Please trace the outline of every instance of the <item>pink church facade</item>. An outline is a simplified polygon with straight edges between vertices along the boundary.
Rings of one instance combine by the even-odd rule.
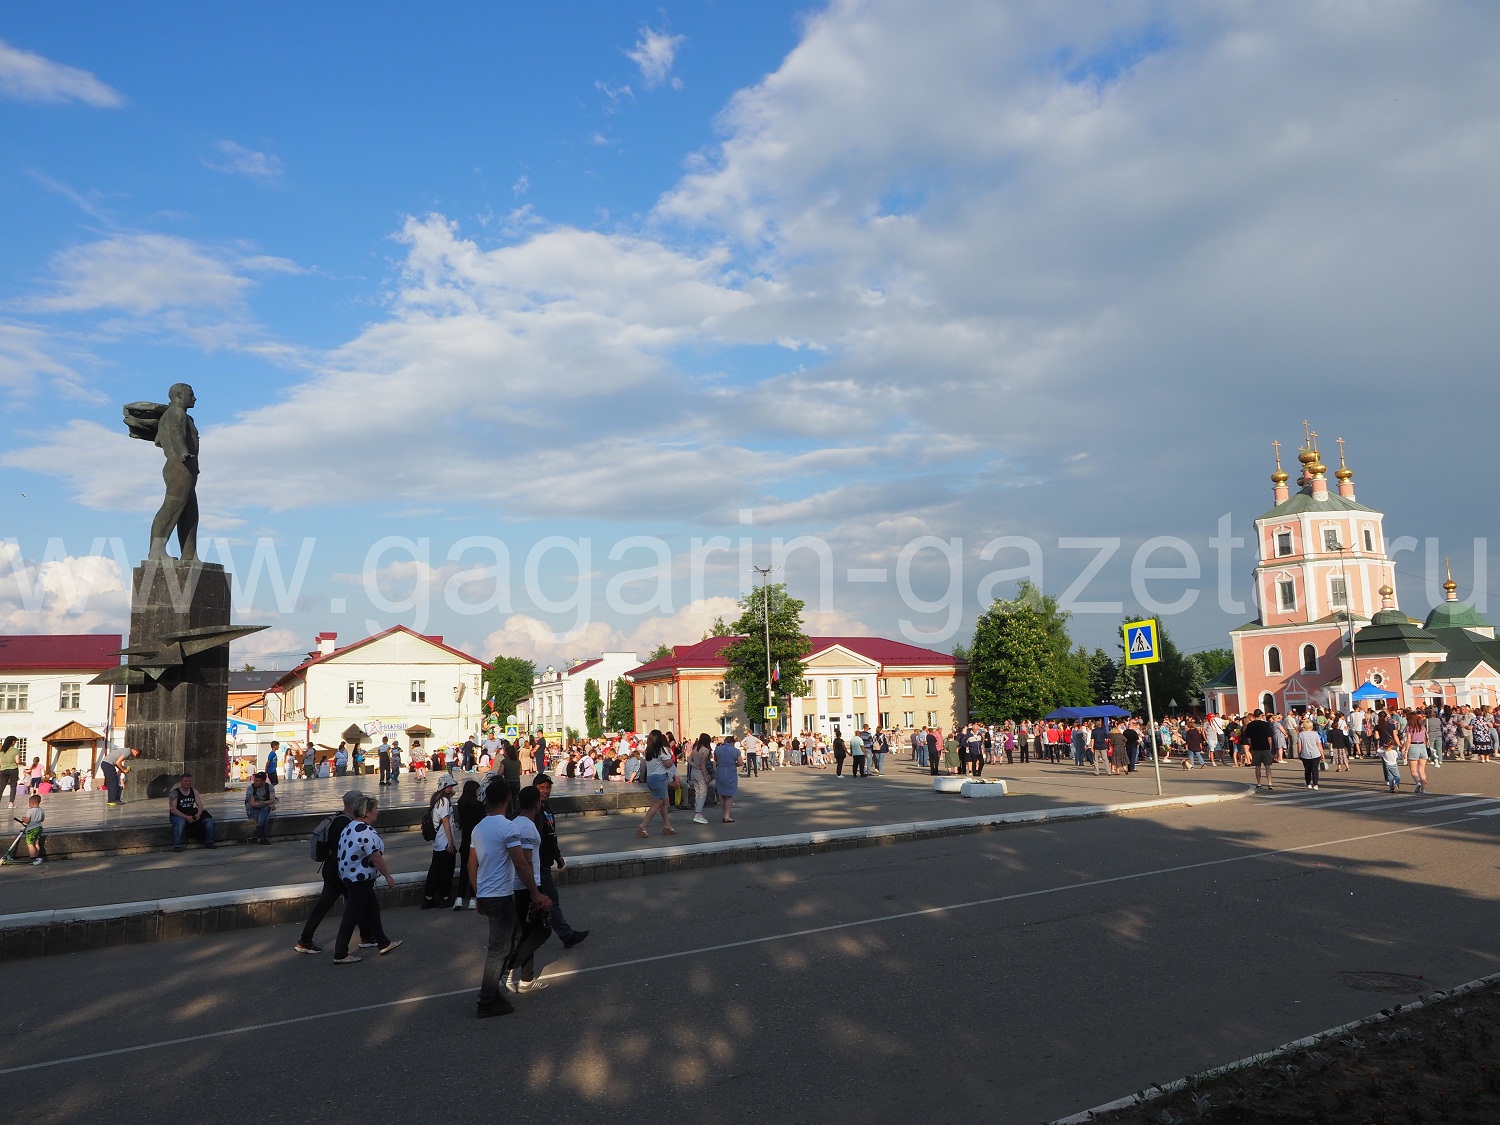
[[[1312,432],[1298,455],[1302,470],[1293,492],[1279,458],[1273,477],[1273,507],[1255,521],[1258,560],[1253,577],[1258,617],[1231,632],[1236,681],[1234,693],[1221,693],[1220,704],[1226,710],[1288,712],[1315,705],[1347,705],[1343,655],[1350,631],[1368,623],[1383,604],[1393,606],[1394,571],[1386,552],[1382,514],[1357,502],[1352,473],[1340,458],[1336,487],[1331,488]],[[1359,682],[1370,677],[1361,667]]]

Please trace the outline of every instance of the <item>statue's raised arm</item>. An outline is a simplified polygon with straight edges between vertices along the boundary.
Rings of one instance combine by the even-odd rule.
[[[136,402],[124,406],[124,422],[131,437],[154,442],[166,454],[163,472],[166,494],[161,507],[153,520],[149,559],[166,559],[166,543],[176,529],[182,562],[197,562],[196,537],[199,516],[196,495],[199,443],[196,426],[188,411],[196,402],[192,386],[180,382],[169,389],[169,403]]]

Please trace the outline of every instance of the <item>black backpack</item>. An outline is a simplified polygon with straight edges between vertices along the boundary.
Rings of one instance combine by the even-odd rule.
[[[436,834],[436,826],[433,819],[432,808],[430,805],[428,810],[424,813],[421,822],[421,834],[424,841],[431,842],[435,840]]]
[[[331,841],[330,837],[333,823],[341,813],[336,813],[328,816],[318,823],[310,838],[310,855],[313,862],[321,864],[327,861],[331,856],[336,845],[336,841]]]

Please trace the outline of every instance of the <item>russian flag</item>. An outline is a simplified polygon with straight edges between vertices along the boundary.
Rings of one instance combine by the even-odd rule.
[[[781,676],[779,664],[778,660],[774,666],[772,674],[772,683],[779,683]]]

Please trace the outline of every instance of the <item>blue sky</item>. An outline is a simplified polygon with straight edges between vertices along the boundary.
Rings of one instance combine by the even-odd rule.
[[[1092,557],[1069,537],[1120,541],[1078,601],[1121,605],[1075,616],[1075,636],[1107,645],[1120,615],[1139,608],[1130,562],[1152,536],[1178,536],[1202,561],[1201,598],[1169,625],[1190,649],[1217,644],[1249,611],[1219,605],[1210,540],[1225,513],[1240,536],[1269,500],[1270,440],[1293,447],[1308,416],[1325,439],[1346,436],[1361,498],[1388,513],[1387,532],[1420,541],[1401,563],[1403,606],[1426,611],[1431,537],[1467,593],[1487,584],[1484,514],[1470,498],[1494,479],[1492,412],[1463,409],[1492,385],[1496,130],[1496,13],[1485,4],[1203,6],[1199,4],[848,0],[819,5],[716,3],[450,5],[437,16],[402,5],[35,5],[0,15],[0,515],[0,627],[12,632],[122,627],[121,565],[139,556],[159,487],[157,451],[124,438],[118,407],[186,378],[198,388],[206,536],[223,540],[238,570],[264,542],[289,575],[305,542],[314,543],[294,599],[256,590],[240,617],[272,625],[236,657],[284,665],[325,628],[350,638],[402,620],[475,649],[554,659],[697,638],[749,577],[739,553],[714,555],[692,581],[692,539],[751,536],[750,562],[765,562],[773,537],[817,536],[833,559],[828,600],[809,548],[780,572],[814,605],[816,629],[963,640],[996,568],[1020,566],[1023,550],[983,550],[1001,535],[1037,541],[1046,589],[1063,595]],[[509,549],[511,592],[483,612],[455,608],[455,581],[476,605],[486,577],[464,574],[487,549],[454,545],[489,536]],[[606,589],[651,551],[610,549],[630,535],[660,538],[671,576]],[[552,535],[576,546],[535,555],[537,594],[526,589],[526,560]],[[1240,599],[1253,561],[1243,548],[1229,563]],[[584,584],[586,610],[554,608]]]

